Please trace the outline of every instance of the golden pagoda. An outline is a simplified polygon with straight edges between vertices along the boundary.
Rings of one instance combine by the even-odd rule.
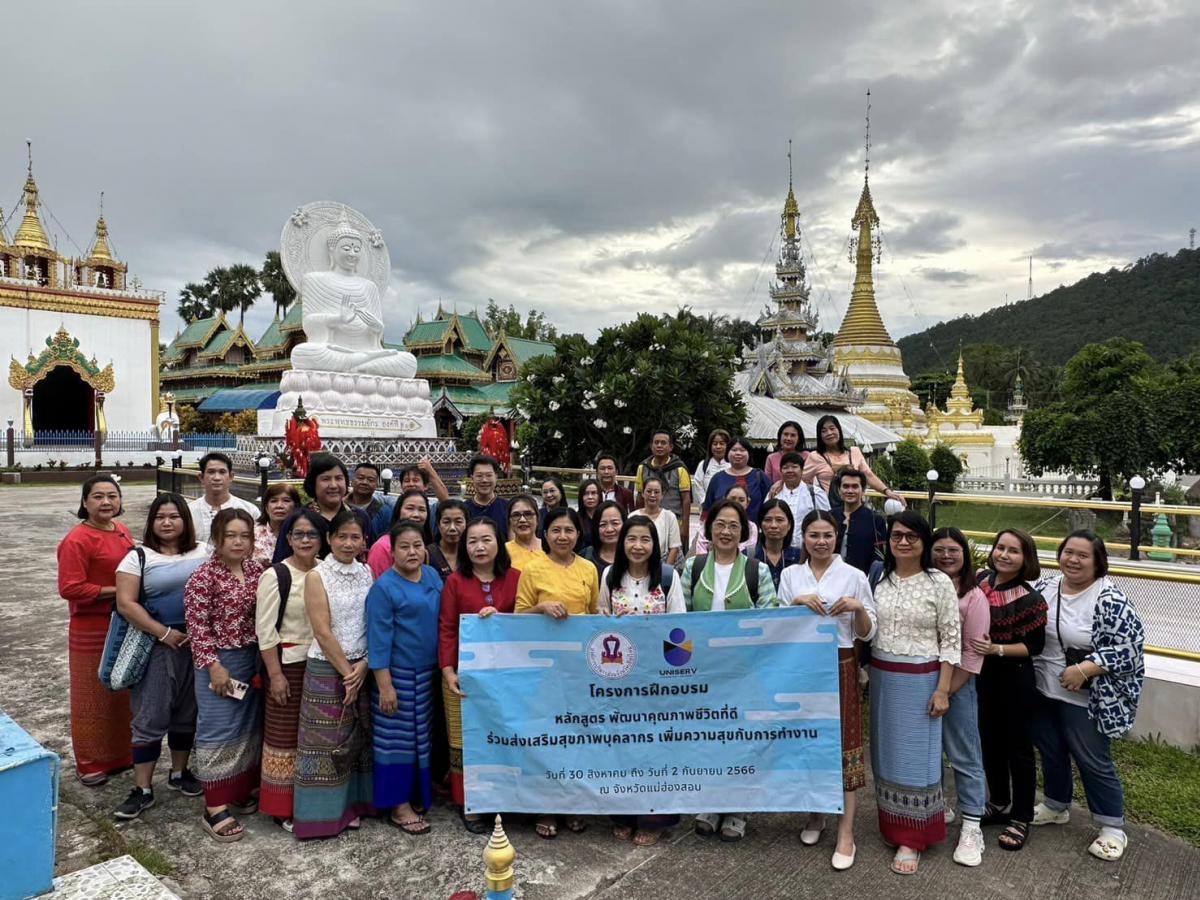
[[[836,369],[846,377],[852,388],[866,391],[866,401],[856,414],[876,423],[902,430],[921,430],[926,418],[903,367],[902,354],[885,327],[876,302],[873,283],[873,263],[880,261],[880,240],[876,233],[880,220],[874,206],[869,184],[869,119],[868,115],[864,185],[850,226],[858,234],[851,242],[851,259],[857,266],[848,310],[832,344]]]
[[[28,152],[27,176],[23,190],[24,216],[3,257],[5,275],[34,281],[43,286],[54,288],[59,286],[59,257],[52,246],[39,215],[39,190],[33,175],[31,146],[27,142]]]
[[[994,447],[996,442],[994,433],[983,426],[984,412],[975,408],[965,378],[963,356],[960,348],[956,378],[944,411],[939,409],[931,403],[928,410],[926,443],[931,446],[940,443],[962,450],[961,455],[968,455],[969,451],[978,451]]]
[[[73,261],[75,281],[77,285],[123,291],[126,287],[127,265],[118,261],[112,253],[108,238],[108,229],[103,212],[103,191],[100,198],[100,209],[92,243],[87,256],[81,259]]]

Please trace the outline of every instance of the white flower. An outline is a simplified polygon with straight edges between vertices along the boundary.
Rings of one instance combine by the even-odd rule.
[[[535,381],[535,377],[533,374],[529,374],[526,379],[528,383],[533,384]]]
[[[628,435],[632,433],[632,428],[629,426],[625,426],[622,430],[624,434]]]
[[[551,411],[557,411],[560,407],[560,402],[551,400],[548,405]]]
[[[552,383],[555,385],[562,383],[564,379],[564,377],[560,375],[552,377]]]
[[[593,421],[593,425],[598,429],[602,429],[607,426],[607,422],[602,418],[598,418]]]
[[[593,400],[587,400],[582,405],[584,409],[593,410],[597,408],[597,403]]]
[[[523,418],[528,419],[529,417],[528,411],[526,408],[518,406],[516,409],[517,413]]]
[[[621,409],[626,408],[627,404],[622,398],[617,398],[613,400],[614,406]]]
[[[741,365],[743,362],[742,358],[738,357],[734,357],[732,361],[734,365]]]
[[[553,439],[561,439],[563,436],[562,432],[558,430],[553,432]]]
[[[584,398],[589,400],[595,396],[594,392],[587,390],[586,389],[583,393]]]
[[[584,366],[590,366],[594,361],[590,356],[586,356],[580,359],[580,364]]]
[[[697,427],[693,424],[689,423],[679,428],[678,433],[680,437],[689,442],[697,435]]]

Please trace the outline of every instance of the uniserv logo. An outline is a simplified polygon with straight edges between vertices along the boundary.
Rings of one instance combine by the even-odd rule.
[[[691,659],[693,652],[693,643],[682,628],[673,628],[668,636],[668,640],[663,640],[663,654],[667,663],[676,667],[686,665]]]

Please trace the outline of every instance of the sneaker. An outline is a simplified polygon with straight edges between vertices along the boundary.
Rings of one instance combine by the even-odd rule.
[[[947,805],[944,810],[944,820],[946,824],[950,824],[954,822],[956,818],[956,815],[953,808]]]
[[[179,775],[171,774],[168,779],[168,785],[171,789],[180,791],[183,795],[191,797],[203,795],[203,785],[190,770],[186,768]]]
[[[135,786],[127,798],[117,809],[114,813],[114,817],[123,820],[131,820],[136,818],[145,810],[154,805],[155,799],[152,791],[147,792]]]
[[[978,826],[964,825],[960,832],[960,837],[953,855],[953,861],[958,864],[969,867],[975,867],[981,864],[984,845],[982,830]]]

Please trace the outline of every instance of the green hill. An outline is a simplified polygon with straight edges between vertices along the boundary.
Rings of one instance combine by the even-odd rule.
[[[1126,267],[1095,274],[1041,296],[995,308],[977,316],[966,315],[898,340],[906,371],[911,375],[942,369],[943,361],[954,357],[960,345],[991,343],[1030,351],[1042,364],[1061,366],[1083,346],[1119,335],[1142,343],[1151,356],[1162,363],[1200,349],[1200,250],[1183,249],[1173,256],[1155,253]]]

